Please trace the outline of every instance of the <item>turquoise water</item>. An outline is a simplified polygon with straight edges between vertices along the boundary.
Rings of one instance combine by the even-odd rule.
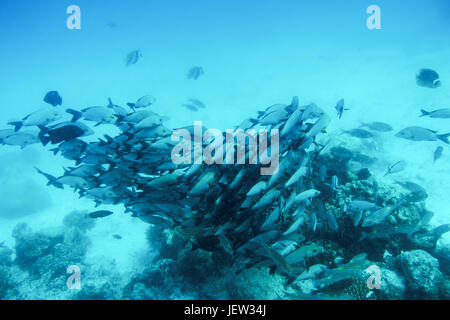
[[[427,190],[426,208],[434,213],[431,227],[449,223],[450,155],[448,146],[440,141],[408,141],[393,135],[407,126],[419,126],[435,130],[442,134],[450,132],[450,119],[419,117],[421,109],[432,110],[449,107],[450,51],[450,4],[446,0],[410,1],[250,1],[28,1],[3,0],[0,4],[0,98],[2,129],[11,129],[7,122],[19,119],[41,108],[49,107],[42,99],[49,90],[58,90],[64,103],[56,108],[80,110],[90,106],[106,106],[110,96],[114,103],[123,106],[147,94],[156,97],[151,110],[167,117],[165,124],[169,129],[187,126],[200,119],[207,128],[230,129],[274,103],[290,103],[292,96],[298,96],[300,105],[315,103],[332,118],[326,132],[340,141],[343,131],[358,127],[361,122],[380,121],[390,124],[395,131],[380,134],[372,141],[356,139],[345,142],[365,145],[377,160],[368,168],[380,184],[392,185],[396,181],[413,181]],[[24,222],[35,231],[60,229],[65,216],[72,211],[112,210],[115,214],[98,220],[86,236],[91,242],[85,255],[86,263],[94,270],[103,268],[112,273],[104,275],[104,282],[118,278],[121,286],[154,262],[155,249],[146,237],[147,224],[126,214],[123,204],[105,204],[96,209],[93,200],[77,195],[69,187],[63,190],[46,186],[47,180],[35,171],[35,166],[58,177],[64,173],[62,168],[74,166],[74,161],[55,156],[39,143],[21,149],[16,146],[0,146],[0,242],[11,248],[17,246],[12,231],[18,223]],[[6,298],[72,298],[75,293],[62,286],[60,296],[54,287],[47,295],[36,275],[28,279],[30,286],[17,286],[19,293]],[[443,85],[434,89],[417,86],[415,78],[420,68],[431,68],[439,73]],[[68,6],[73,4],[81,8],[81,30],[69,30],[66,25]],[[381,30],[368,30],[366,7],[377,4],[381,11]],[[158,298],[203,298],[196,292],[174,288],[173,293]],[[104,133],[118,134],[117,128],[110,125],[95,127],[96,135],[83,138],[87,143]],[[207,106],[195,113],[181,106],[190,98],[200,99]],[[407,161],[406,169],[394,175],[383,176],[388,166],[400,160]],[[143,56],[137,63],[126,67],[125,56],[138,48]],[[187,71],[194,66],[201,66],[205,73],[197,80],[186,80]],[[349,108],[339,120],[333,107],[341,97]],[[442,157],[433,164],[433,153],[438,145],[443,147]],[[448,232],[438,241],[441,246],[448,245],[450,240]],[[120,240],[111,237],[119,233]],[[13,273],[21,273],[12,266]]]

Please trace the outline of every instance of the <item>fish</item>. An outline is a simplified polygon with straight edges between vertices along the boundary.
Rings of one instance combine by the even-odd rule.
[[[59,185],[67,185],[72,187],[76,189],[86,189],[90,187],[90,185],[87,181],[87,180],[81,177],[68,175],[64,175],[64,176],[58,178],[53,182],[50,184],[56,186],[55,183]]]
[[[426,128],[415,126],[411,126],[413,127],[408,127],[403,129],[396,134],[395,135],[396,137],[412,141],[435,141],[439,140],[447,144],[450,144],[448,138],[450,135],[450,133],[442,134],[437,134],[437,132]]]
[[[393,131],[393,127],[388,124],[383,122],[379,122],[375,121],[376,122],[361,123],[361,126],[359,127],[366,127],[374,131],[384,132],[388,132]]]
[[[280,191],[274,188],[267,192],[253,205],[252,209],[257,210],[257,209],[261,209],[273,204],[274,201],[280,197]]]
[[[206,105],[201,101],[197,99],[192,98],[188,100],[194,105],[199,108],[205,109],[206,107]]]
[[[140,98],[134,103],[127,103],[127,104],[133,111],[136,109],[149,107],[151,105],[155,103],[155,99],[153,96],[149,95],[145,95]]]
[[[363,200],[352,200],[347,207],[349,210],[354,211],[362,210],[363,211],[373,211],[382,208],[373,203]]]
[[[308,168],[305,166],[301,166],[301,167],[297,169],[297,170],[289,179],[285,184],[284,187],[287,188],[298,181],[301,178],[307,175],[308,173]]]
[[[113,212],[108,210],[98,210],[100,211],[95,211],[88,214],[89,217],[93,219],[102,218],[109,216],[113,214]]]
[[[115,234],[111,236],[113,237],[113,238],[118,240],[122,239],[122,236],[118,234]]]
[[[397,173],[402,171],[407,167],[407,163],[405,161],[401,160],[397,162],[388,167],[388,169],[384,175],[383,176],[383,177],[388,175],[390,174]]]
[[[259,194],[264,190],[265,190],[267,186],[267,182],[265,181],[260,181],[254,185],[247,193],[246,196],[249,197],[254,196]]]
[[[281,234],[284,236],[286,236],[296,231],[301,225],[305,223],[306,219],[306,215],[304,214],[300,214],[296,220],[292,223],[286,231]]]
[[[143,55],[140,49],[139,49],[131,51],[127,54],[125,59],[125,63],[127,67],[131,65],[136,64],[143,56]]]
[[[288,118],[283,127],[280,133],[280,136],[283,137],[290,135],[296,129],[298,129],[298,126],[302,120],[301,119],[303,112],[302,108],[297,108]]]
[[[136,123],[132,126],[132,128],[137,130],[146,128],[150,128],[155,127],[162,124],[163,123],[163,119],[160,115],[156,114],[152,114]]]
[[[38,135],[33,132],[23,131],[19,132],[15,132],[1,139],[2,143],[3,144],[13,146],[20,146],[21,149],[24,149],[26,146],[38,143],[40,141],[38,137]]]
[[[416,83],[418,86],[430,88],[437,88],[441,86],[441,81],[439,80],[439,76],[437,72],[431,69],[424,68],[418,71],[420,72],[416,75]]]
[[[331,210],[327,210],[326,212],[327,220],[328,227],[332,230],[336,232],[337,230],[338,232],[339,227],[337,223],[336,218],[332,211]]]
[[[43,101],[53,106],[57,106],[62,104],[62,99],[58,92],[56,91],[51,91],[47,92],[43,99]]]
[[[386,206],[383,208],[379,209],[375,211],[368,211],[364,217],[362,224],[362,227],[368,227],[381,223],[399,207],[405,203],[407,201],[403,198],[402,198],[393,205]]]
[[[354,137],[365,139],[373,138],[374,136],[372,133],[366,130],[357,128],[355,129],[347,130],[343,132]]]
[[[234,253],[233,252],[232,244],[231,243],[225,235],[224,233],[220,233],[218,237],[221,245],[224,250],[233,257]]]
[[[339,186],[339,181],[337,176],[335,175],[333,175],[331,179],[331,188],[332,192],[335,192]]]
[[[399,185],[403,188],[409,191],[414,192],[425,192],[426,194],[426,190],[423,187],[416,183],[409,181],[403,181],[405,182],[399,181],[395,181],[395,183]]]
[[[193,186],[193,188],[189,191],[188,195],[195,195],[204,192],[209,186],[212,182],[215,176],[215,172],[211,171],[207,171],[209,172],[204,173],[197,183]]]
[[[113,103],[111,99],[111,98],[108,97],[108,103],[107,108],[108,108],[113,110],[113,114],[119,119],[119,117],[125,117],[128,113],[128,111],[124,108],[120,106]]]
[[[284,257],[280,255],[277,251],[268,246],[263,242],[265,241],[259,238],[254,242],[257,242],[263,250],[265,256],[271,260],[280,271],[286,274],[292,274],[293,270],[292,268],[287,262]]]
[[[183,104],[182,106],[188,109],[189,110],[196,112],[198,111],[198,109],[195,105],[191,104]]]
[[[442,146],[438,146],[434,152],[433,157],[433,164],[439,159],[441,158],[443,152],[443,148]]]
[[[366,231],[362,232],[362,237],[361,235],[360,241],[366,239],[383,239],[389,238],[394,235],[399,234],[407,235],[409,237],[416,232],[423,228],[429,222],[433,215],[432,213],[426,213],[417,223],[413,224],[404,224],[394,225],[387,223],[376,224],[372,227],[370,231]]]
[[[74,122],[81,118],[85,120],[90,121],[97,122],[97,125],[108,123],[114,123],[118,120],[112,109],[110,108],[99,106],[95,106],[93,107],[86,108],[79,111],[72,109],[66,109],[66,112],[73,115],[72,122]]]
[[[280,255],[285,256],[296,250],[298,246],[297,242],[290,240],[280,240],[270,246],[273,249],[277,251]]]
[[[190,68],[187,74],[187,79],[192,79],[197,80],[200,76],[204,74],[204,72],[203,68],[198,66],[193,66],[195,67]]]
[[[39,174],[43,175],[48,181],[47,186],[51,185],[55,186],[55,187],[60,189],[64,189],[64,188],[63,184],[57,181],[57,178],[50,174],[44,172],[39,169],[40,168],[35,167],[35,168]]]
[[[310,270],[306,270],[297,277],[296,281],[303,280],[313,279],[317,278],[319,274],[323,272],[327,269],[328,269],[327,266],[326,266],[322,264],[315,264],[308,269]]]
[[[80,137],[92,135],[94,133],[89,127],[84,124],[80,122],[63,122],[56,125],[49,127],[39,126],[40,130],[39,137],[40,140],[44,146],[51,142],[52,144],[56,144],[78,138]]]
[[[342,115],[345,109],[346,110],[350,110],[344,107],[344,99],[340,99],[336,104],[335,109],[337,111],[337,115],[340,120],[342,116]]]
[[[64,113],[61,109],[51,108],[44,108],[46,109],[41,109],[26,116],[20,121],[12,121],[7,123],[15,127],[14,131],[18,132],[23,126],[45,126],[49,124],[62,118]]]
[[[444,109],[439,109],[432,111],[427,111],[423,109],[420,110],[422,114],[421,113],[420,117],[427,116],[433,118],[439,118],[446,119],[450,118],[450,108],[442,108]]]
[[[305,259],[314,257],[321,253],[325,252],[324,248],[318,245],[317,245],[311,244],[313,245],[306,245],[299,248],[291,253],[285,257],[285,261],[290,265],[294,265],[305,261]]]
[[[304,191],[299,194],[295,197],[294,202],[297,203],[310,199],[311,199],[319,195],[320,193],[321,192],[315,189],[310,189],[305,191]]]

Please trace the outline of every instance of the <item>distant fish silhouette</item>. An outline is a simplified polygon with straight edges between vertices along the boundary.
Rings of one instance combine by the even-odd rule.
[[[138,62],[140,58],[144,57],[143,56],[141,50],[137,49],[137,50],[132,51],[127,54],[126,59],[126,66],[129,66]]]
[[[200,76],[204,74],[203,68],[202,67],[194,66],[189,70],[187,75],[187,79],[192,79],[197,80]]]
[[[58,92],[56,91],[48,91],[43,100],[47,103],[48,103],[54,106],[61,105],[62,103],[62,99]]]
[[[204,108],[202,109],[206,108],[206,105],[201,101],[197,99],[192,99],[194,98],[188,100],[197,107],[200,108]]]
[[[194,112],[198,111],[198,108],[192,104],[183,104],[184,107],[192,111],[196,111]]]

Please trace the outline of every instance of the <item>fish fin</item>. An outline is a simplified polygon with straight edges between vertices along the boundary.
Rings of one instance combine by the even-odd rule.
[[[108,103],[107,107],[109,108],[113,108],[113,103],[110,97],[108,97]]]
[[[426,116],[430,114],[430,112],[425,111],[427,110],[422,109],[420,110],[422,114],[418,117]]]
[[[59,152],[59,148],[53,148],[55,149],[51,149],[49,150],[53,152],[53,155],[55,155]]]
[[[66,109],[66,112],[73,115],[72,120],[70,121],[74,122],[81,118],[82,116],[82,112],[77,111],[77,110],[72,109],[68,108],[70,109]]]
[[[437,138],[447,144],[450,144],[449,140],[448,139],[449,135],[450,137],[450,133],[446,133],[448,134],[444,134],[436,135]]]
[[[9,126],[10,125],[16,126],[15,127],[14,131],[16,132],[20,130],[20,129],[23,125],[23,121],[15,121],[11,122],[8,122]]]

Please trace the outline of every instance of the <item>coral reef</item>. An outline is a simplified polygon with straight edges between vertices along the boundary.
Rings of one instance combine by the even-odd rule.
[[[442,274],[439,269],[439,264],[438,260],[425,251],[421,250],[412,250],[414,251],[402,252],[398,257],[398,263],[405,277],[408,291],[414,298],[431,298],[435,299],[438,298],[439,288],[439,284],[442,280]]]

